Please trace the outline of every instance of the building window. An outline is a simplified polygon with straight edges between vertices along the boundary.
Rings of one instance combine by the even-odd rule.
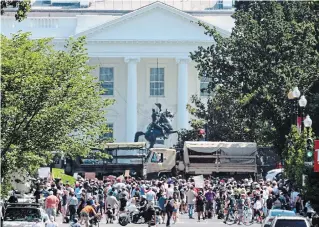
[[[209,84],[211,80],[210,78],[206,77],[201,77],[200,82],[200,95],[203,96],[209,96],[210,92],[208,90]]]
[[[164,96],[164,68],[151,68],[150,71],[150,96]]]
[[[99,80],[101,83],[101,87],[102,87],[104,91],[103,95],[113,95],[114,93],[114,68],[106,67],[100,67]]]
[[[113,123],[107,123],[107,128],[108,126],[109,131],[102,136],[103,140],[109,139],[113,139],[113,127],[114,127]]]

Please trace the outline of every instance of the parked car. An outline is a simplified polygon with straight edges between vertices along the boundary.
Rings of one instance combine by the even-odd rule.
[[[270,227],[272,222],[275,218],[275,217],[279,216],[283,217],[283,216],[287,217],[286,216],[292,217],[297,215],[296,214],[294,211],[283,210],[279,209],[270,209],[267,216],[264,220],[261,226],[264,227]]]
[[[298,216],[294,217],[285,217],[277,216],[272,222],[270,227],[311,227],[310,223],[308,222],[306,218]]]
[[[48,220],[48,216],[44,210],[45,209],[42,209],[40,204],[32,203],[16,203],[12,204],[12,203],[6,205],[4,215],[3,223],[3,227],[45,227]]]
[[[266,180],[272,181],[275,180],[279,180],[281,177],[284,171],[284,169],[282,168],[280,169],[274,169],[267,172],[266,176]]]

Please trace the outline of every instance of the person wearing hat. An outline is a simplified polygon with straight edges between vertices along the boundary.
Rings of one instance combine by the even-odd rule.
[[[69,198],[67,202],[67,206],[69,211],[70,217],[70,221],[72,222],[74,220],[76,212],[76,209],[78,204],[78,200],[75,194],[74,193],[70,193],[70,194]]]

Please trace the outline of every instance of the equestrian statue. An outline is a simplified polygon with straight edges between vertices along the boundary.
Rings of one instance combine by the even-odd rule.
[[[156,142],[156,139],[159,138],[167,139],[170,134],[177,133],[177,131],[174,131],[171,124],[171,120],[174,116],[171,112],[166,109],[163,113],[162,111],[160,102],[155,104],[158,108],[158,112],[154,109],[152,109],[152,123],[149,124],[145,133],[141,131],[136,132],[134,142],[138,142],[140,136],[144,135],[146,140],[150,143],[150,147],[148,148],[153,148]]]

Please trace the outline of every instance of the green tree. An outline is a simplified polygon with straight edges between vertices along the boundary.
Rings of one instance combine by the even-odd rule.
[[[31,10],[31,1],[29,0],[24,0],[20,1],[16,0],[1,0],[1,14],[2,16],[5,12],[5,9],[11,6],[17,9],[15,16],[16,20],[17,20],[20,22],[27,17],[27,13]]]
[[[319,69],[318,64],[319,60],[318,47],[318,27],[319,21],[316,10],[319,2],[282,2],[274,1],[266,2],[258,1],[256,2],[238,2],[233,17],[236,22],[230,37],[222,37],[216,30],[204,24],[199,25],[206,27],[206,34],[214,38],[215,44],[208,47],[199,47],[197,51],[191,53],[191,57],[197,64],[197,68],[201,77],[207,77],[211,80],[208,90],[212,93],[208,103],[204,105],[199,99],[195,97],[193,115],[208,122],[211,133],[217,135],[220,131],[220,124],[224,125],[227,136],[225,141],[243,140],[253,140],[263,145],[274,145],[281,153],[284,148],[287,135],[290,129],[292,107],[287,98],[287,92],[296,85],[310,101],[314,93],[309,91],[318,80]]]
[[[76,40],[70,39],[65,46],[65,50],[61,51],[54,50],[50,38],[32,40],[29,33],[19,33],[10,38],[3,36],[1,48],[2,56],[1,79],[1,159],[2,163],[1,176],[5,180],[7,175],[19,169],[24,169],[31,174],[41,165],[49,164],[52,159],[52,151],[63,152],[65,156],[72,157],[79,155],[86,155],[92,147],[98,148],[103,141],[99,137],[108,131],[105,116],[107,107],[112,104],[113,100],[107,99],[102,99],[100,85],[91,74],[93,67],[87,65],[88,57],[84,47],[85,41],[83,37]],[[8,188],[6,181],[1,188]]]
[[[312,137],[312,129],[305,129],[301,134],[296,126],[292,126],[291,131],[287,137],[286,147],[284,151],[285,163],[285,173],[288,179],[290,179],[295,183],[298,188],[303,188],[302,181],[302,175],[306,173],[307,167],[304,165],[307,160],[307,139]]]

